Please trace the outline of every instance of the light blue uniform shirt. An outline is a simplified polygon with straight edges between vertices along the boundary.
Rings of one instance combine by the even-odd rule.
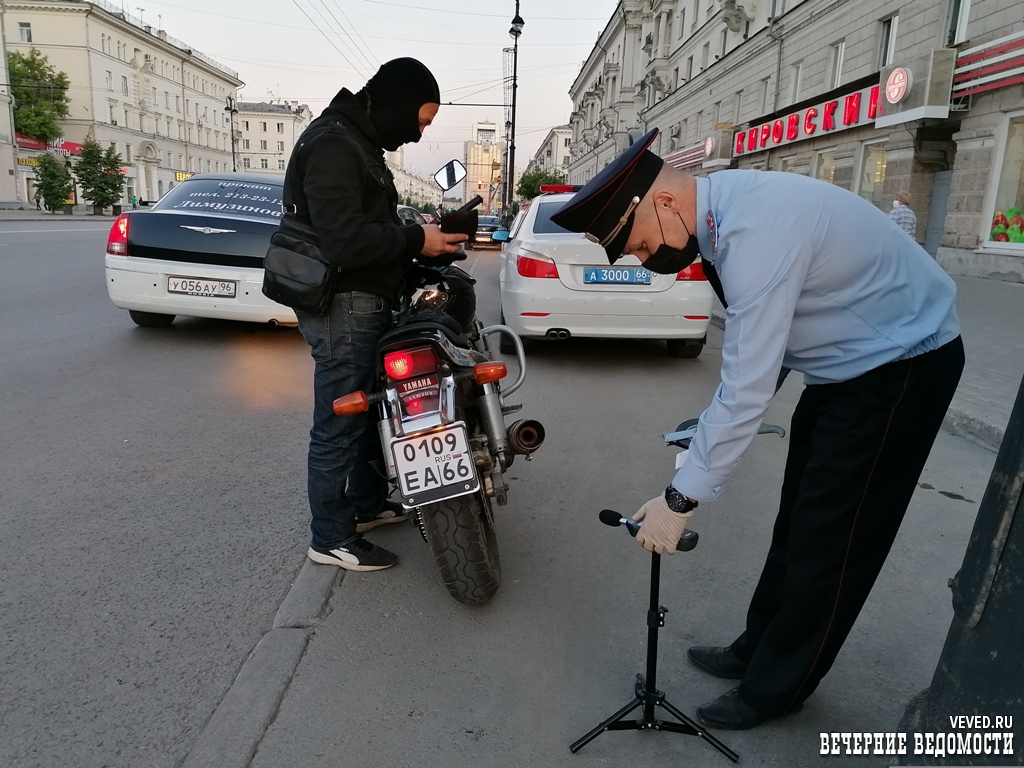
[[[791,173],[727,170],[697,180],[697,236],[702,257],[716,266],[727,302],[721,382],[710,406],[703,414],[685,460],[671,483],[679,492],[701,501],[715,500],[751,442],[774,395],[782,366],[803,374],[808,385],[847,381],[884,364],[934,350],[960,335],[955,306],[956,285],[937,263],[884,213],[859,197],[832,184]]]

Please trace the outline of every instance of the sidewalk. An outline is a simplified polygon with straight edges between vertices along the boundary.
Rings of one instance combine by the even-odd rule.
[[[26,210],[0,209],[0,222],[9,221],[49,221],[62,222],[80,220],[114,220],[115,216],[108,214],[97,216],[93,214],[91,207],[77,206],[72,214],[68,215],[60,211],[52,213],[44,211]]]

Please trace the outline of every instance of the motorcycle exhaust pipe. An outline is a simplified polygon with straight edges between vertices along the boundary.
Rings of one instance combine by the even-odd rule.
[[[508,439],[515,453],[528,455],[534,452],[543,444],[545,437],[545,431],[543,426],[539,421],[528,419],[517,421],[508,428]]]

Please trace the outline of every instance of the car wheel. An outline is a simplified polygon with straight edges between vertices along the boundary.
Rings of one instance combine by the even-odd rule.
[[[514,344],[510,338],[505,334],[500,334],[499,349],[502,354],[513,355],[517,352]],[[504,317],[503,312],[500,317],[500,324],[506,325],[505,317]]]
[[[170,326],[175,318],[175,315],[162,314],[133,310],[129,310],[130,317],[139,327],[166,327]]]
[[[706,337],[699,340],[687,339],[672,339],[666,340],[667,349],[669,356],[676,358],[696,359],[700,355],[706,341]]]

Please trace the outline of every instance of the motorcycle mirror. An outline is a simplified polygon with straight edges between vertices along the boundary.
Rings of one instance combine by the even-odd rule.
[[[459,160],[452,160],[436,172],[433,178],[435,182],[442,190],[447,191],[451,190],[465,179],[468,173],[464,165]]]

